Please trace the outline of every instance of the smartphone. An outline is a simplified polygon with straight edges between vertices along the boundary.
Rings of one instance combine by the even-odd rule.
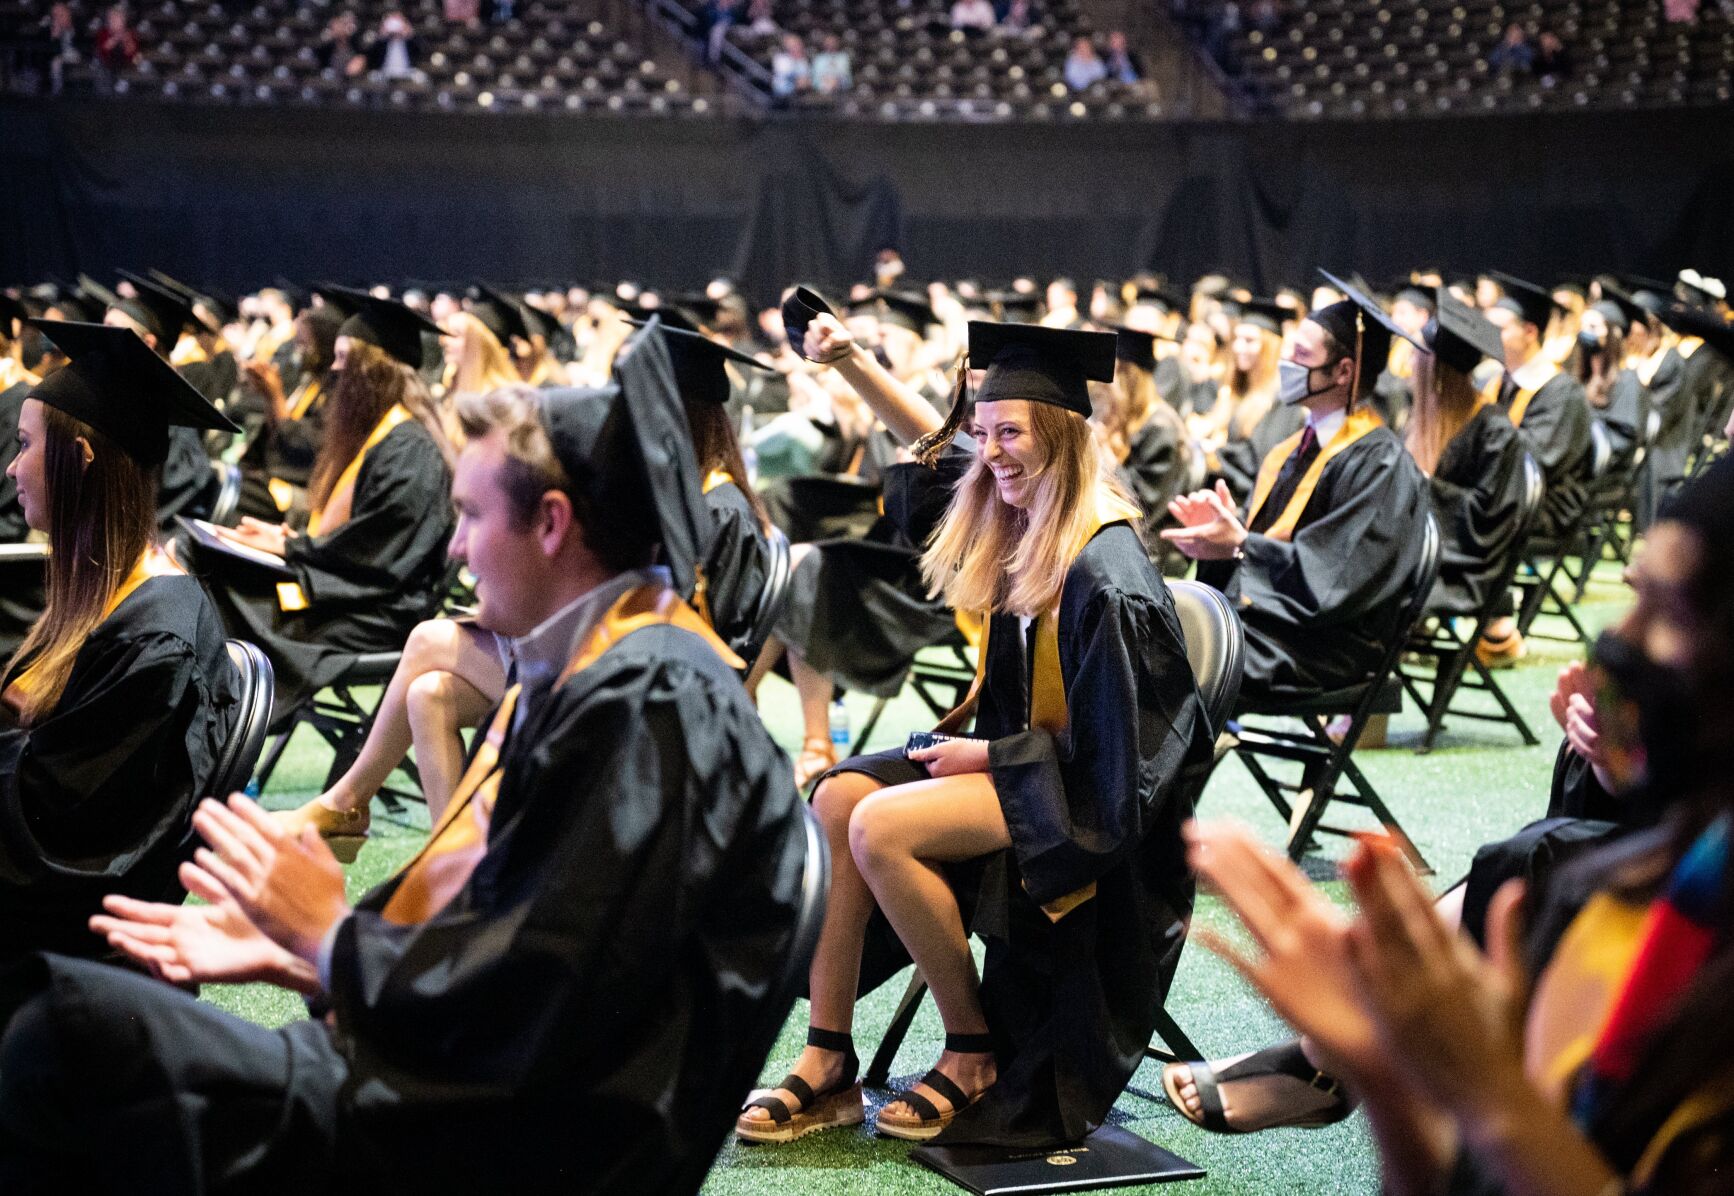
[[[929,731],[916,731],[909,736],[905,746],[906,755],[912,751],[921,750],[935,746],[941,743],[961,739],[978,738],[973,736],[950,735]]]

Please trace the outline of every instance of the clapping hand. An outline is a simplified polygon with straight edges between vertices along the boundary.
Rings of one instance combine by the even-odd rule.
[[[272,941],[303,960],[312,962],[327,932],[348,913],[341,866],[313,827],[304,827],[299,837],[288,834],[255,803],[241,794],[232,794],[226,806],[208,798],[199,805],[193,824],[210,847],[198,849],[194,859],[231,898],[247,919]]]
[[[1609,759],[1602,742],[1600,721],[1595,706],[1595,679],[1589,667],[1581,661],[1573,661],[1560,670],[1555,690],[1549,700],[1550,711],[1561,728],[1572,751],[1591,765],[1598,783],[1611,793],[1621,787],[1609,767]]]
[[[1169,503],[1168,511],[1183,526],[1162,531],[1161,536],[1189,558],[1210,560],[1232,557],[1246,539],[1247,533],[1235,510],[1235,504],[1225,483],[1219,479],[1214,490],[1201,490],[1189,495],[1179,495]]]

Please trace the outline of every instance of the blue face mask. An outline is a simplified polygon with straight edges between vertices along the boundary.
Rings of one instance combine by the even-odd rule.
[[[1586,352],[1593,353],[1599,351],[1603,346],[1603,338],[1586,331],[1579,331],[1577,338],[1580,347]]]
[[[1315,390],[1310,387],[1311,375],[1315,369],[1322,369],[1327,367],[1309,367],[1287,360],[1278,362],[1278,382],[1277,399],[1282,404],[1292,406],[1330,390],[1330,386]]]

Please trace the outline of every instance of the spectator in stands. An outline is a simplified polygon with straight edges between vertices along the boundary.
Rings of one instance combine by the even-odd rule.
[[[1073,92],[1082,92],[1104,79],[1107,75],[1107,69],[1088,37],[1079,36],[1075,40],[1064,65],[1064,77],[1067,85]]]
[[[853,85],[850,54],[842,46],[841,38],[836,33],[826,33],[822,40],[822,50],[812,58],[811,80],[813,90],[821,94],[830,95],[850,91]]]
[[[783,37],[781,49],[772,57],[772,95],[785,100],[797,93],[809,90],[812,82],[811,64],[802,40],[798,35],[791,33]]]
[[[773,37],[779,32],[774,16],[771,0],[751,0],[747,13],[748,32],[756,36]]]
[[[139,45],[136,35],[129,24],[125,8],[115,4],[106,11],[102,28],[98,33],[95,44],[95,56],[100,65],[112,74],[137,63],[139,56]]]
[[[997,26],[1002,30],[1015,33],[1026,33],[1033,27],[1035,22],[1030,0],[1013,0],[1006,6]]]
[[[82,55],[79,46],[79,32],[70,7],[66,2],[54,3],[45,21],[47,37],[51,45],[49,68],[52,93],[57,94],[62,90],[65,67],[81,61]]]
[[[443,0],[443,11],[445,19],[449,24],[460,25],[474,25],[480,20],[480,0]]]
[[[707,50],[706,61],[713,66],[720,62],[723,48],[729,31],[740,19],[740,0],[709,0],[703,12]]]
[[[1249,12],[1249,23],[1252,28],[1267,34],[1274,31],[1280,25],[1281,13],[1277,0],[1255,0]]]
[[[416,65],[419,53],[412,26],[401,10],[391,9],[382,18],[378,33],[367,53],[369,69],[388,79],[412,78],[419,74]]]
[[[1557,81],[1571,74],[1571,62],[1570,53],[1558,35],[1550,29],[1540,33],[1533,66],[1534,72],[1540,79]]]
[[[1130,50],[1125,32],[1116,30],[1109,34],[1105,66],[1107,77],[1114,81],[1128,85],[1137,84],[1144,78],[1145,73],[1140,57]]]
[[[1521,24],[1513,22],[1507,28],[1503,38],[1488,55],[1487,62],[1489,67],[1497,71],[1512,72],[1530,72],[1534,65],[1534,50]]]
[[[360,74],[366,68],[366,58],[356,45],[357,22],[353,12],[343,12],[333,17],[321,35],[315,53],[322,69],[336,71],[351,76]]]
[[[1696,24],[1701,0],[1664,0],[1664,17],[1669,23],[1686,24]]]
[[[991,0],[955,0],[950,11],[950,23],[953,29],[971,29],[988,30],[996,25],[996,15]]]

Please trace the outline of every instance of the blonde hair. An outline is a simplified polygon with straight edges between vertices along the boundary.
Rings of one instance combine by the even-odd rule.
[[[1416,352],[1415,359],[1413,404],[1405,433],[1405,446],[1422,471],[1429,476],[1433,475],[1445,448],[1467,424],[1476,412],[1480,398],[1470,376],[1441,361],[1432,353]]]
[[[1244,371],[1231,361],[1230,373],[1223,388],[1233,405],[1227,419],[1242,437],[1247,437],[1273,406],[1278,386],[1279,366],[1282,349],[1282,336],[1259,326],[1260,351],[1251,371]]]
[[[512,357],[491,330],[472,312],[457,312],[450,317],[456,335],[460,341],[460,349],[450,367],[447,380],[447,394],[482,393],[523,382]]]
[[[1117,366],[1114,382],[1108,383],[1090,383],[1090,390],[1096,410],[1095,423],[1103,445],[1114,462],[1121,463],[1127,459],[1133,441],[1160,402],[1152,373],[1122,360]]]
[[[1035,616],[1056,607],[1071,564],[1099,526],[1101,516],[1127,519],[1136,529],[1139,509],[1105,461],[1088,422],[1080,415],[1046,403],[1029,402],[1030,435],[1043,454],[1040,467],[1029,476],[1033,487],[1029,506],[1019,509],[1004,502],[986,462],[978,455],[952,493],[948,508],[919,562],[930,596],[941,597],[955,609]]]

